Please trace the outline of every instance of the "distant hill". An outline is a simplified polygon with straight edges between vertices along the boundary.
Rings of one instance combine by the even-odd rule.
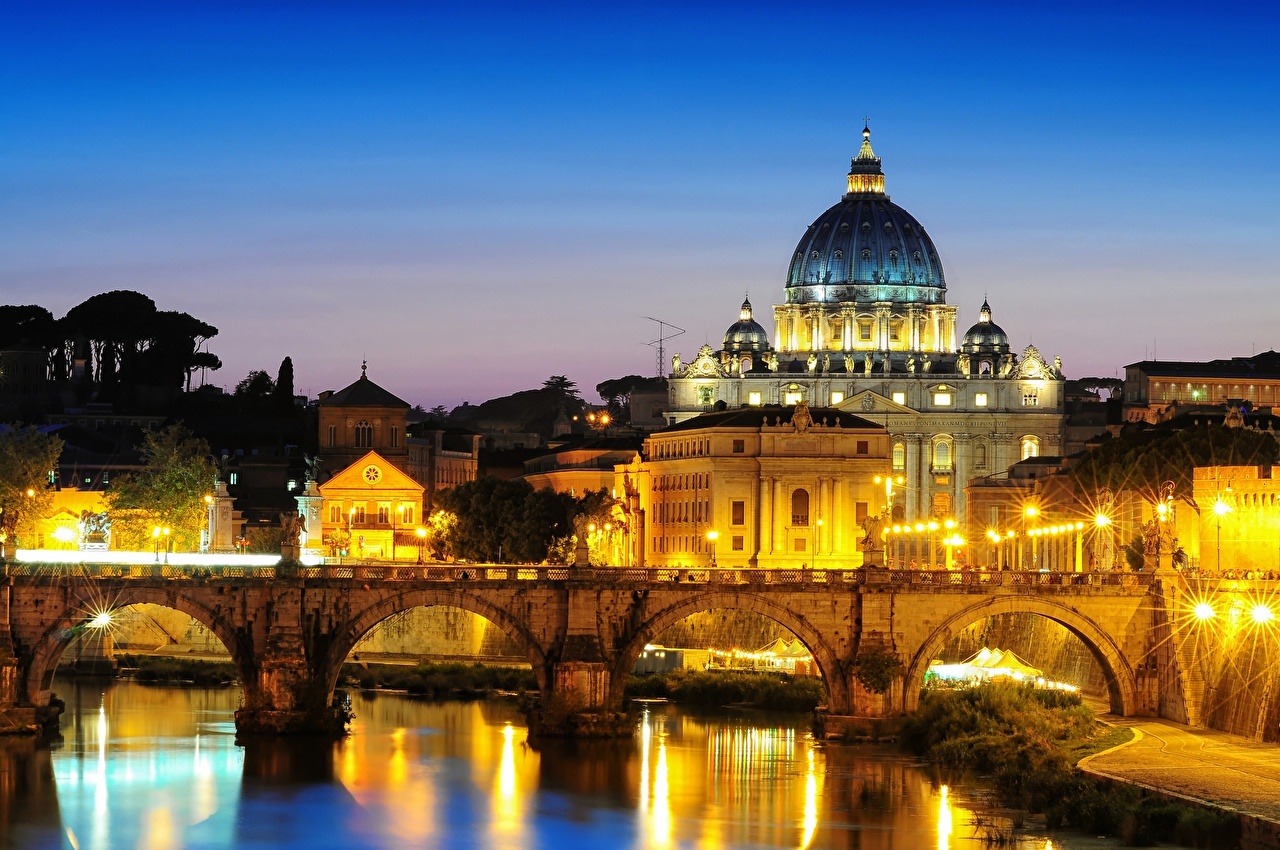
[[[448,424],[469,428],[478,432],[497,431],[537,433],[545,438],[552,437],[557,420],[563,418],[572,421],[575,416],[581,418],[585,411],[585,403],[555,387],[521,391],[507,396],[488,400],[479,405],[464,404],[452,410],[447,418]]]

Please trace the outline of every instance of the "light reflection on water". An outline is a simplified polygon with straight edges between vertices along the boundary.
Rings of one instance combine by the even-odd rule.
[[[639,733],[632,741],[527,743],[520,715],[507,703],[425,703],[398,697],[356,698],[353,735],[337,744],[295,741],[235,745],[231,715],[240,700],[239,691],[143,687],[137,683],[55,683],[67,703],[62,744],[44,750],[27,741],[0,742],[0,847],[172,850],[180,848],[401,848],[414,847],[578,850],[582,848],[858,848],[862,850],[934,846],[944,850],[982,847],[974,811],[984,811],[979,790],[935,785],[909,760],[883,748],[830,746],[812,740],[804,716],[692,715],[656,705],[641,713]],[[1038,850],[1077,847],[1038,835],[1025,835],[1021,846]]]

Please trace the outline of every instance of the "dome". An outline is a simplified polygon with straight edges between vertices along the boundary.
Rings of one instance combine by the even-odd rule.
[[[763,327],[753,319],[753,313],[749,299],[745,299],[741,308],[739,321],[734,324],[726,331],[723,342],[723,350],[729,352],[749,352],[758,353],[770,350],[769,338],[767,333]]]
[[[962,339],[959,351],[969,354],[1006,354],[1010,350],[1008,337],[1001,327],[991,321],[991,309],[985,299],[980,311],[979,322],[972,326]]]
[[[871,149],[869,128],[864,128],[862,148],[851,164],[845,196],[812,223],[798,243],[789,266],[786,285],[786,302],[888,301],[945,304],[945,279],[935,246],[920,223],[885,194],[881,161]]]

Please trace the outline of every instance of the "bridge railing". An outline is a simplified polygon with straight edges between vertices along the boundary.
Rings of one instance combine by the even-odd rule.
[[[533,583],[578,580],[602,584],[719,585],[751,586],[804,585],[845,586],[878,585],[924,587],[1141,587],[1150,585],[1154,577],[1152,573],[1108,572],[1079,573],[1061,572],[908,570],[873,568],[770,569],[662,567],[658,568],[616,567],[585,568],[539,565],[448,564],[436,563],[419,565],[387,562],[293,566],[213,565],[197,567],[165,564],[50,564],[10,562],[3,567],[7,576],[40,577],[82,577],[88,579],[164,579],[171,580],[270,579],[291,575],[307,579],[370,582],[420,582]]]

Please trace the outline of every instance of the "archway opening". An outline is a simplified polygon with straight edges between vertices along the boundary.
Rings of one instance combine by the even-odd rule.
[[[748,610],[712,608],[693,612],[659,628],[639,650],[630,671],[625,694],[638,699],[661,697],[703,708],[739,705],[802,711],[808,711],[827,701],[827,687],[820,660],[800,636],[769,615]]]
[[[450,605],[420,605],[393,612],[352,635],[352,643],[342,659],[336,677],[336,687],[367,692],[400,692],[429,699],[474,698],[497,694],[538,691],[540,666],[501,625],[476,612]]]
[[[125,716],[151,722],[180,735],[192,733],[213,716],[223,716],[230,730],[232,713],[246,703],[246,691],[254,681],[253,660],[246,653],[232,654],[229,645],[234,639],[231,630],[194,604],[189,611],[159,603],[135,601],[136,597],[84,604],[55,625],[35,647],[23,686],[33,706],[48,706],[56,697],[67,708],[59,723],[66,734],[103,712],[117,719]]]
[[[1112,708],[1111,677],[1096,648],[1089,645],[1076,632],[1050,617],[1026,612],[1005,612],[978,619],[959,629],[928,660],[923,682],[925,689],[963,687],[984,680],[1016,682],[1036,687],[1077,692],[1085,702],[1101,712]]]

